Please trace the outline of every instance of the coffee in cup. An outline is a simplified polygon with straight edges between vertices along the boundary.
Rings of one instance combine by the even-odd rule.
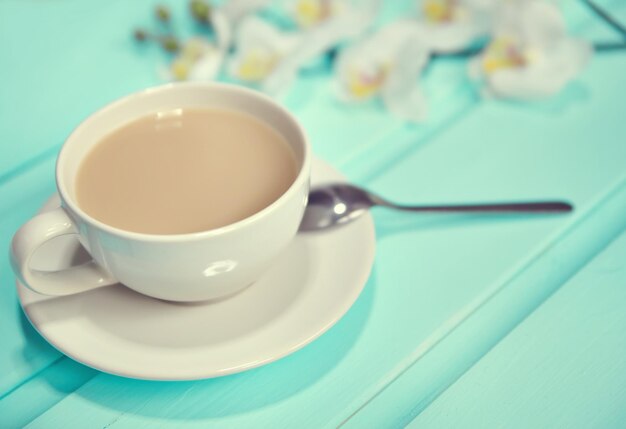
[[[90,216],[108,225],[128,231],[150,234],[180,234],[200,232],[222,227],[246,218],[268,206],[282,195],[294,181],[297,173],[295,154],[283,136],[269,126],[248,114],[220,109],[178,109],[151,114],[129,122],[106,136],[87,154],[80,167],[76,179],[77,204]]]

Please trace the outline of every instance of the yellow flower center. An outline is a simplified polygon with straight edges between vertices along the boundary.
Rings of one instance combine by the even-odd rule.
[[[528,62],[528,60],[520,45],[511,39],[503,38],[499,38],[493,40],[487,47],[483,56],[482,65],[485,72],[489,74],[501,69],[524,67]]]
[[[333,6],[331,2],[333,0],[299,0],[296,6],[296,20],[300,26],[305,28],[310,27],[328,18],[333,15]]]
[[[374,69],[366,71],[360,70],[351,70],[348,75],[347,89],[354,98],[362,100],[369,98],[375,95],[379,92],[387,77],[390,67],[389,65],[382,64],[374,67]]]
[[[196,39],[192,39],[185,44],[182,49],[180,56],[191,61],[196,61],[207,51],[207,47],[205,43],[201,41]]]
[[[440,23],[453,21],[456,14],[457,0],[424,0],[422,4],[423,13],[426,19],[431,22]]]
[[[177,58],[171,65],[170,69],[173,77],[177,80],[185,80],[189,75],[189,73],[194,63],[184,58]]]
[[[184,80],[188,78],[191,70],[196,63],[205,55],[208,55],[212,49],[206,42],[198,39],[189,39],[184,45],[180,53],[172,63],[170,67],[172,76],[177,80]]]
[[[241,60],[238,69],[238,75],[240,79],[248,81],[259,81],[265,78],[274,68],[279,60],[278,55],[264,50],[257,49],[247,52]]]

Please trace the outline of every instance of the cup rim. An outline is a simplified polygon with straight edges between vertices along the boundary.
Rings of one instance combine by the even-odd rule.
[[[300,123],[287,109],[268,96],[260,92],[237,85],[218,82],[174,82],[150,87],[129,94],[113,101],[91,114],[78,125],[65,140],[57,158],[55,169],[55,174],[57,189],[61,197],[62,204],[67,206],[84,221],[93,226],[114,235],[138,241],[159,242],[170,242],[193,241],[221,235],[243,228],[256,222],[275,210],[294,194],[309,179],[311,164],[311,150],[307,135]],[[246,97],[256,98],[273,106],[293,124],[303,144],[303,160],[297,176],[286,191],[269,205],[257,212],[239,221],[216,228],[198,232],[177,234],[151,234],[135,232],[122,229],[104,223],[94,218],[81,209],[70,195],[60,174],[63,168],[64,160],[67,155],[67,143],[80,131],[86,127],[99,116],[119,106],[137,98],[144,97],[157,92],[172,90],[185,87],[194,87],[200,89],[220,89],[241,94]]]

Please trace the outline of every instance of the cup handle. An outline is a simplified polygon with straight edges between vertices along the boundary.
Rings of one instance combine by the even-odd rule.
[[[78,233],[72,221],[63,208],[59,207],[50,211],[37,215],[21,227],[13,237],[11,248],[11,261],[13,269],[22,283],[35,292],[46,295],[70,295],[103,286],[111,285],[118,282],[110,274],[93,260],[84,264],[57,271],[42,271],[34,269],[30,266],[30,260],[37,249],[46,242],[58,236]]]

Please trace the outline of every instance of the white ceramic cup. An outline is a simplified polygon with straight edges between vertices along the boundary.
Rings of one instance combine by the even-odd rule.
[[[268,97],[254,91],[235,86],[215,83],[176,83],[145,90],[128,96],[110,104],[92,115],[76,128],[63,145],[56,164],[56,183],[63,206],[36,216],[18,230],[12,241],[11,258],[14,271],[22,282],[32,290],[47,295],[67,295],[119,282],[140,293],[162,299],[176,301],[198,301],[224,297],[245,288],[259,278],[296,234],[306,205],[309,187],[311,157],[310,148],[302,128],[291,114]],[[186,107],[218,108],[245,112],[268,124],[284,136],[296,154],[299,174],[288,190],[268,207],[241,221],[216,229],[201,232],[176,235],[153,235],[126,231],[105,224],[87,215],[77,203],[75,180],[81,162],[93,147],[107,134],[133,120],[152,113]],[[57,272],[41,272],[30,267],[30,260],[36,249],[49,240],[65,234],[77,234],[79,241],[94,259],[89,263]]]

